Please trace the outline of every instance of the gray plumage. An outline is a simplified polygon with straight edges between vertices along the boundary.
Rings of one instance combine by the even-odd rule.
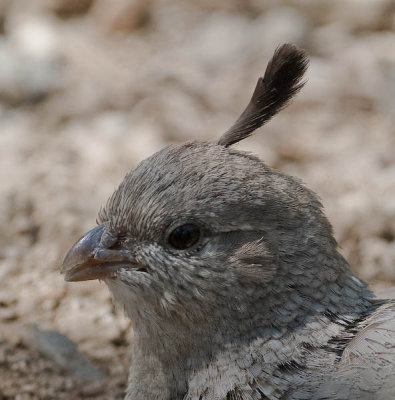
[[[227,400],[378,399],[395,399],[395,301],[376,299],[363,282],[352,274],[347,263],[338,251],[331,226],[324,215],[318,197],[298,180],[270,168],[257,158],[245,152],[233,150],[229,146],[249,135],[285,105],[302,86],[301,79],[307,65],[305,53],[291,45],[284,45],[276,51],[263,80],[259,80],[250,104],[233,126],[216,144],[194,142],[169,146],[145,160],[129,173],[99,214],[98,226],[81,238],[68,253],[63,264],[66,280],[104,279],[118,304],[122,305],[133,322],[132,360],[126,398],[130,400]]]

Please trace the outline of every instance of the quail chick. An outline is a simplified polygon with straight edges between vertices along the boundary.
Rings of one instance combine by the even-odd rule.
[[[270,168],[256,157],[229,147],[248,136],[283,108],[303,86],[302,78],[308,64],[305,52],[287,43],[276,50],[247,107],[232,127],[224,133],[217,144],[194,142],[169,146],[143,161],[127,175],[99,214],[99,225],[80,238],[66,255],[62,268],[66,281],[104,280],[118,303],[122,305],[133,323],[132,361],[126,395],[126,400],[208,400],[395,399],[395,301],[377,300],[364,283],[353,275],[346,261],[338,251],[331,226],[324,214],[319,198],[297,179]]]

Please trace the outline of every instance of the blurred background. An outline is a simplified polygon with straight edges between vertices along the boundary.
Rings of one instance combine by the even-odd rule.
[[[122,399],[128,364],[129,321],[113,307],[107,287],[96,282],[66,284],[58,271],[64,254],[81,234],[94,226],[97,212],[130,168],[166,144],[194,139],[216,141],[241,113],[276,46],[290,41],[308,50],[311,60],[307,84],[293,104],[252,137],[236,147],[256,153],[271,166],[298,177],[321,196],[343,253],[356,273],[378,290],[395,283],[395,0],[265,0],[115,0],[0,0],[0,399]],[[66,334],[73,342],[56,333]]]

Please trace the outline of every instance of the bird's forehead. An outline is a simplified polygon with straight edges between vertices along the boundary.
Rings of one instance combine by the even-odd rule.
[[[187,219],[192,217],[203,218],[213,212],[217,212],[225,207],[227,203],[237,203],[245,194],[245,184],[254,179],[251,164],[255,165],[255,178],[257,164],[265,168],[264,164],[254,157],[241,153],[229,150],[221,146],[205,143],[187,143],[182,145],[173,145],[167,147],[143,161],[126,176],[124,180],[110,199],[103,213],[106,218],[99,218],[110,220],[111,224],[120,229],[134,230],[138,231],[147,226],[160,228],[175,219]]]

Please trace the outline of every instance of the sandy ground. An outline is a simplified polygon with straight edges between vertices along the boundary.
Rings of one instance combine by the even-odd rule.
[[[375,288],[389,287],[395,283],[395,1],[379,0],[283,1],[280,8],[276,1],[199,0],[194,2],[129,0],[40,1],[0,0],[0,395],[0,399],[122,399],[127,373],[130,323],[113,305],[106,287],[96,282],[65,284],[58,268],[66,251],[81,234],[95,225],[96,213],[129,169],[166,144],[193,139],[215,141],[235,119],[248,101],[257,79],[277,45],[289,41],[307,49],[311,58],[307,85],[294,103],[254,136],[237,147],[259,154],[269,165],[302,179],[321,196],[343,252],[355,272]],[[80,382],[72,374],[38,352],[36,344],[29,337],[33,325],[62,332],[78,344],[79,348],[105,375],[100,381]]]

